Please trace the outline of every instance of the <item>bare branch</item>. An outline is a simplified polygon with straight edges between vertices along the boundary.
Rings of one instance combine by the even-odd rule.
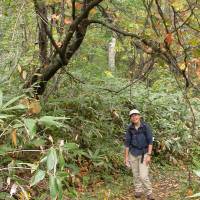
[[[75,10],[75,0],[70,1],[72,2],[72,18],[74,21],[76,17]]]
[[[63,42],[62,50],[61,51],[63,55],[65,54],[67,47],[68,46],[70,41],[73,36],[74,32],[76,31],[78,26],[82,21],[88,17],[90,10],[96,6],[104,0],[95,0],[91,2],[80,16],[76,18],[70,26],[68,32],[65,37],[65,38]]]
[[[38,3],[37,0],[33,0],[34,2],[36,12],[40,18],[43,22],[45,31],[52,44],[58,53],[61,55],[61,52],[54,39],[52,34],[51,33],[48,28],[48,23],[44,16],[43,15],[40,11],[40,8]]]
[[[153,3],[153,0],[151,0],[151,1],[147,6],[147,2],[146,4],[145,0],[143,0],[143,4],[148,14],[147,17],[147,22],[149,17],[150,18],[152,27],[154,31],[159,38],[160,34],[155,26],[155,24],[152,18],[151,8]]]
[[[163,12],[159,3],[158,0],[155,0],[157,6],[158,12],[162,19],[166,32],[167,33],[169,33],[169,30],[167,26],[166,20],[164,16]]]
[[[151,71],[154,65],[154,58],[152,58],[152,59],[147,70],[139,76],[140,77],[134,80],[131,80],[131,82],[125,86],[120,89],[116,91],[108,88],[102,88],[102,89],[107,91],[109,92],[113,92],[111,93],[117,94],[121,92],[134,84],[147,76]]]
[[[119,28],[114,27],[114,26],[109,24],[105,22],[103,22],[99,20],[88,20],[88,23],[91,24],[93,23],[100,24],[110,29],[111,30],[121,34],[125,36],[128,36],[133,37],[139,39],[141,39],[139,36],[130,32],[125,32],[127,31],[122,30]]]

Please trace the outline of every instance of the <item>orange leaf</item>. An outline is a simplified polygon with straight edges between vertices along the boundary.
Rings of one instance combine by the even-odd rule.
[[[11,134],[12,142],[15,147],[17,146],[17,136],[16,129],[13,129],[12,133]]]
[[[69,18],[65,18],[64,20],[64,24],[66,24],[67,25],[72,23],[72,20]]]
[[[82,3],[80,3],[76,2],[75,5],[76,10],[77,9],[81,9],[82,7]]]
[[[189,188],[187,191],[187,196],[189,196],[193,195],[193,193],[192,189]]]
[[[169,45],[173,42],[174,39],[172,33],[168,33],[166,36],[164,41]]]

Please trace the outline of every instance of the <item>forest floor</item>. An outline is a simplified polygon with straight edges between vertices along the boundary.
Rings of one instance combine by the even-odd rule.
[[[171,167],[169,166],[164,168],[160,167],[151,166],[150,175],[152,182],[154,195],[156,200],[179,200],[190,199],[186,197],[191,195],[195,193],[199,190],[198,185],[194,177],[192,176],[189,185],[188,173],[186,169],[182,169],[175,167]],[[134,200],[133,194],[134,188],[132,180],[132,176],[131,171],[128,175],[126,174],[109,183],[101,182],[92,188],[90,192],[82,193],[78,199],[85,200]],[[140,200],[146,200],[145,195]],[[195,200],[200,200],[200,198],[196,198]]]

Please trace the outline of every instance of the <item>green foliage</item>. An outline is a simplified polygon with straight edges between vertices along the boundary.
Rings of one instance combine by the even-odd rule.
[[[45,171],[41,170],[38,170],[34,176],[32,177],[31,181],[30,186],[33,186],[40,182],[40,181],[44,179],[45,175]]]

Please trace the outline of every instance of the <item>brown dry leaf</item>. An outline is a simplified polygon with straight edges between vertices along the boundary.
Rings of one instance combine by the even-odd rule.
[[[113,110],[111,114],[112,118],[119,118],[119,115],[116,110]]]
[[[17,146],[17,136],[16,129],[13,129],[12,133],[11,134],[12,142],[15,147]]]
[[[196,69],[196,73],[199,79],[200,77],[200,59],[196,59],[198,60],[195,60]]]
[[[39,101],[35,99],[34,99],[30,100],[30,102],[28,108],[30,114],[37,114],[41,112],[41,106]]]
[[[30,103],[29,99],[26,97],[25,97],[21,99],[20,98],[19,103],[24,105],[28,107]]]
[[[199,65],[196,69],[196,73],[199,79],[200,77],[200,67]]]
[[[168,33],[166,36],[164,41],[169,45],[171,45],[174,39],[172,33]]]

